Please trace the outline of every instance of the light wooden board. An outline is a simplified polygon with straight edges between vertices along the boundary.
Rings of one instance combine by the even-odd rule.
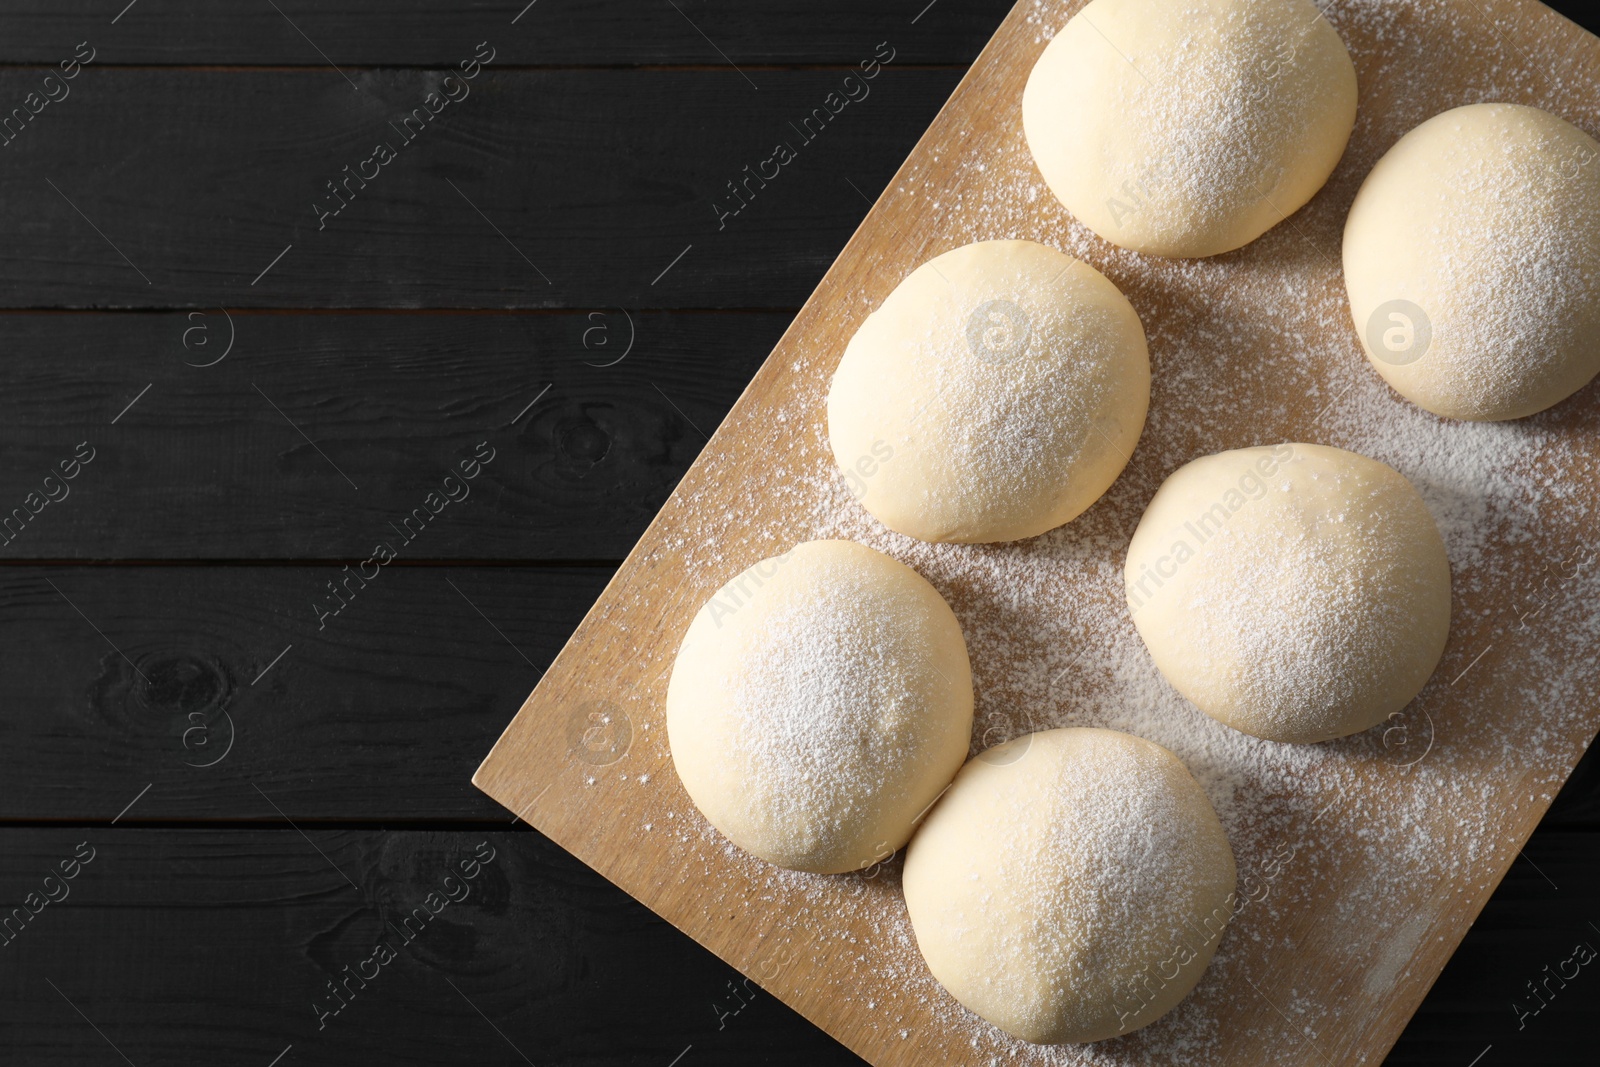
[[[1362,108],[1350,149],[1326,188],[1305,208],[1245,250],[1204,262],[1151,261],[1114,248],[1078,227],[1041,185],[1020,131],[1020,89],[1046,39],[1079,5],[1023,2],[1014,10],[474,778],[482,789],[873,1063],[1340,1064],[1381,1061],[1600,725],[1593,669],[1600,404],[1594,387],[1545,414],[1511,425],[1475,426],[1434,419],[1395,396],[1366,365],[1348,319],[1338,263],[1343,217],[1369,167],[1406,130],[1445,108],[1489,99],[1536,104],[1600,133],[1600,42],[1539,4],[1512,0],[1342,0],[1327,9],[1357,62]],[[660,709],[674,653],[695,611],[726,579],[798,541],[831,535],[861,539],[916,566],[953,604],[973,651],[979,718],[974,749],[1035,728],[1080,724],[1129,728],[1170,746],[1192,766],[1218,804],[1251,893],[1195,994],[1157,1024],[1103,1045],[1042,1048],[1018,1043],[959,1008],[925,971],[904,915],[897,858],[870,876],[808,876],[779,871],[739,853],[701,820],[673,774]],[[1332,444],[1373,455],[1409,474],[1437,513],[1452,553],[1456,620],[1440,672],[1414,704],[1387,726],[1326,746],[1275,746],[1230,733],[1175,698],[1149,666],[1121,604],[1120,570],[1128,537],[1159,482],[1185,460],[1226,448],[1288,440]],[[863,318],[921,261],[969,241],[1005,237],[1034,238],[1090,261],[1128,294],[1149,333],[1155,379],[1150,421],[1126,473],[1101,502],[1069,526],[1032,542],[1002,546],[923,546],[883,531],[854,504],[827,452],[822,398],[844,345]]]

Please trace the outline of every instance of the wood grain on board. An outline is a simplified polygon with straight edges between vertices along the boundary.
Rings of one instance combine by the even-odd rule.
[[[802,301],[868,207],[886,182],[960,72],[952,69],[915,101],[849,107],[809,154],[720,233],[707,203],[728,174],[698,158],[712,148],[736,171],[789,116],[764,75],[770,64],[829,65],[798,84],[824,86],[888,39],[900,68],[947,61],[965,68],[1008,4],[987,0],[737,4],[675,0],[715,46],[662,0],[571,2],[505,2],[278,5],[316,45],[260,0],[69,0],[5,5],[0,82],[26,89],[85,38],[100,50],[72,93],[1,151],[9,195],[32,208],[8,213],[6,268],[37,307],[197,308],[205,317],[139,310],[0,313],[0,495],[12,507],[81,439],[97,445],[98,459],[1,552],[0,908],[16,906],[73,843],[90,838],[102,857],[0,955],[0,1049],[29,1064],[123,1062],[44,980],[50,979],[136,1062],[209,1062],[293,1064],[521,1062],[496,1029],[537,1062],[619,1067],[712,1064],[853,1064],[860,1061],[764,992],[729,1020],[739,975],[553,845],[471,788],[465,777],[537,671],[549,661],[700,448]],[[96,207],[139,223],[162,264],[233,262],[215,238],[241,219],[277,220],[281,194],[318,182],[354,93],[316,48],[364,84],[409,92],[461,50],[487,38],[499,50],[493,69],[601,67],[555,111],[531,111],[517,92],[471,98],[495,147],[520,138],[554,153],[575,125],[655,152],[615,192],[685,216],[682,241],[697,246],[653,289],[629,248],[544,312],[317,313],[344,286],[374,308],[463,308],[527,302],[524,290],[497,297],[519,260],[507,246],[460,253],[461,217],[419,212],[427,183],[409,178],[343,213],[361,234],[261,298],[299,246],[252,289],[247,271],[218,278],[209,293],[148,267],[155,292],[106,294],[116,271],[143,286],[108,244],[69,278],[53,261],[99,240],[64,200],[39,217],[38,178],[48,176],[127,252],[136,252]],[[1492,1040],[1494,1062],[1588,1063],[1594,995],[1587,974],[1520,1029],[1508,1003],[1582,935],[1595,886],[1600,764],[1592,750],[1544,818],[1386,1062],[1464,1067]],[[323,1031],[311,1001],[378,923],[362,896],[416,901],[438,861],[490,835],[509,883],[452,910]],[[498,435],[546,380],[556,384],[522,419],[467,505],[448,507],[418,543],[321,633],[306,595],[426,489],[436,464],[472,447],[486,418]],[[609,233],[611,202],[587,203],[599,153],[586,166],[539,171],[534,192],[567,209],[532,230],[581,248],[585,233]],[[588,316],[601,310],[620,337],[622,303],[639,324],[638,347],[610,369]],[[399,285],[342,277],[374,240],[402,253]],[[161,162],[194,141],[187,163],[249,189],[242,204]],[[96,685],[127,666],[93,629],[96,624],[151,675],[148,687]],[[216,697],[231,692],[245,713],[229,756],[203,768],[227,735]],[[363,487],[353,489],[255,392],[252,380]],[[231,355],[207,369],[227,322],[216,302],[246,317]],[[702,215],[716,239],[749,230],[732,262],[696,236]],[[745,68],[762,90],[719,95],[707,85],[744,85],[713,48]],[[663,100],[642,100],[656,129],[641,136],[630,108],[642,84]],[[415,161],[436,168],[460,152],[444,137]],[[652,311],[734,302],[755,312]],[[1481,36],[1492,32],[1469,7],[1458,21]],[[441,247],[453,269],[418,276]],[[682,200],[659,200],[660,182],[685,183]],[[94,620],[80,618],[43,580],[49,578]],[[493,560],[491,567],[429,567],[429,562]],[[760,274],[730,289],[729,267]]]
[[[906,938],[896,876],[823,880],[783,876],[729,850],[701,825],[672,773],[659,708],[674,651],[695,610],[717,586],[757,559],[810,534],[830,496],[805,477],[829,468],[816,401],[852,331],[903,275],[934,254],[982,236],[1032,236],[1064,243],[1073,225],[1047,195],[1018,210],[1008,170],[1028,166],[1017,113],[1021,87],[1042,43],[1029,2],[1014,10],[474,779],[495,798],[879,1067],[1016,1055],[1019,1062],[1051,1062],[964,1015],[930,979]],[[1349,793],[1308,784],[1284,831],[1311,857],[1285,873],[1250,937],[1237,935],[1184,1009],[1213,1021],[1204,1055],[1229,1064],[1375,1063],[1390,1048],[1600,725],[1582,602],[1569,588],[1535,628],[1518,626],[1517,599],[1535,586],[1551,560],[1571,559],[1592,537],[1553,493],[1534,537],[1495,547],[1495,568],[1458,593],[1457,620],[1441,671],[1416,705],[1439,730],[1429,735],[1461,787],[1454,801],[1423,812],[1396,802],[1413,794],[1407,767],[1345,741]],[[1239,265],[1239,287],[1172,302],[1182,271],[1139,270],[1092,240],[1087,257],[1123,287],[1143,316],[1159,369],[1207,315],[1229,314],[1239,343],[1273,372],[1221,382],[1198,367],[1185,387],[1218,389],[1187,402],[1158,377],[1150,431],[1168,437],[1138,451],[1115,497],[1154,492],[1163,453],[1200,454],[1258,439],[1322,440],[1333,432],[1320,417],[1346,388],[1373,403],[1397,403],[1364,364],[1347,323],[1296,314],[1342,299],[1336,265],[1343,214],[1367,168],[1405,129],[1434,113],[1471,100],[1509,98],[1541,104],[1584,124],[1600,91],[1600,42],[1540,5],[1512,0],[1476,5],[1433,1],[1386,7],[1384,24],[1341,22],[1362,82],[1362,114],[1348,154],[1326,189],[1302,212],[1226,262]],[[1593,388],[1533,423],[1564,450],[1561,477],[1580,484],[1600,478],[1600,402]],[[1448,863],[1375,905],[1351,887],[1393,885],[1405,855],[1378,856],[1364,846],[1365,822],[1406,817],[1419,840],[1447,843]],[[1112,1062],[1152,1062],[1147,1045],[1161,1025],[1099,1049]],[[1566,684],[1557,706],[1530,700],[1532,677],[1556,663]],[[985,611],[960,585],[941,585],[961,618]],[[797,481],[794,492],[772,493],[769,472],[781,464]],[[1182,425],[1157,413],[1185,403],[1204,406]],[[1285,281],[1274,305],[1261,304],[1261,278]],[[1528,742],[1519,748],[1503,721],[1511,708]],[[1301,330],[1287,353],[1285,323]],[[1076,4],[1049,12],[1058,25]],[[1471,686],[1450,687],[1470,669]]]
[[[123,1062],[46,982],[47,977],[136,1064],[235,1063],[266,1065],[292,1042],[285,1064],[522,1064],[497,1030],[536,1063],[606,1067],[665,1066],[689,1044],[696,1063],[842,1065],[859,1061],[561,849],[522,827],[409,831],[370,826],[331,830],[306,825],[293,805],[264,784],[264,791],[307,831],[303,838],[247,786],[243,787],[277,824],[197,830],[140,826],[137,814],[163,788],[157,785],[119,824],[0,829],[0,917],[47,887],[56,899],[0,934],[0,992],[7,1004],[3,1042],[12,1062],[54,1067]],[[1519,861],[1430,997],[1440,1016],[1431,1039],[1397,1051],[1388,1063],[1465,1066],[1488,1038],[1461,1056],[1449,1032],[1486,1033],[1478,975],[1532,975],[1565,957],[1587,914],[1580,899],[1555,892],[1534,867]],[[333,1006],[326,984],[369,959],[390,923],[410,914],[486,841],[495,853],[478,875],[404,948],[390,935],[397,956],[320,1027],[315,1005]],[[1580,1063],[1570,1053],[1590,1037],[1584,989],[1575,982],[1519,1034],[1508,1011],[1495,1047],[1515,1050],[1518,1063]],[[1600,879],[1600,856],[1584,846],[1588,835],[1551,833],[1529,856],[1565,890]],[[43,883],[85,843],[94,853],[72,880]]]
[[[146,783],[156,785],[137,810],[138,822],[210,824],[270,819],[247,783],[257,782],[301,821],[433,824],[496,819],[501,809],[467,782],[488,738],[551,660],[612,576],[614,567],[434,565],[396,561],[363,588],[352,580],[348,605],[320,627],[316,609],[330,604],[325,583],[350,581],[337,565],[211,566],[16,565],[0,568],[1,691],[7,695],[6,740],[0,747],[0,822],[47,820],[105,823]],[[1595,830],[1600,819],[1600,753],[1590,753],[1541,824],[1546,830]]]

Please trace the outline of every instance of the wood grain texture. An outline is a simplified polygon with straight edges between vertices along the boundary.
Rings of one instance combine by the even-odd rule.
[[[371,69],[351,75],[359,89],[324,73],[83,67],[59,102],[46,104],[3,146],[11,173],[0,263],[0,306],[11,307],[686,307],[796,307],[957,81],[956,71],[900,68],[892,63],[848,90],[842,70],[768,71],[757,91],[735,71],[482,71],[468,83],[438,71]],[[19,107],[44,84],[36,68],[0,68],[0,99]],[[788,163],[756,174],[782,141],[796,154]],[[858,121],[869,108],[879,121]]]
[[[1592,1055],[1594,1006],[1600,996],[1592,966],[1584,965],[1569,983],[1559,976],[1579,942],[1600,950],[1600,933],[1593,907],[1600,881],[1592,834],[1541,829],[1524,848],[1431,989],[1425,1002],[1384,1063],[1390,1067],[1443,1064],[1467,1065],[1490,1044],[1495,1048],[1481,1063],[1580,1064]],[[1546,1002],[1542,1009],[1529,988],[1532,982]]]
[[[523,0],[408,0],[381,6],[295,2],[272,5],[244,0],[217,0],[198,6],[175,0],[141,0],[112,24],[121,6],[89,0],[32,1],[6,4],[6,39],[0,43],[0,63],[52,64],[84,38],[106,47],[108,62],[127,64],[205,64],[303,66],[455,66],[459,50],[487,37],[496,43],[509,65],[605,66],[643,64],[852,64],[881,39],[900,41],[909,62],[968,64],[1011,6],[1007,0],[952,0],[863,4],[849,0],[767,0],[757,11],[735,0],[675,0],[675,4],[604,0],[568,4]]]
[[[0,758],[0,819],[107,823],[147,784],[153,788],[128,817],[148,822],[271,821],[278,816],[254,789],[262,788],[299,822],[380,820],[413,823],[495,819],[499,810],[468,783],[484,741],[543,669],[610,576],[607,568],[408,567],[400,557],[364,586],[336,567],[13,567],[0,570],[0,686],[7,695]],[[339,582],[347,606],[329,617],[318,614],[331,604],[328,581]]]
[[[460,507],[450,507],[407,554],[411,559],[618,560],[626,554],[791,318],[786,313],[668,314],[611,308],[590,312],[448,315],[291,314],[209,311],[153,314],[0,314],[0,348],[7,356],[6,388],[0,392],[0,516],[10,516],[85,441],[96,457],[50,502],[0,530],[0,563],[31,559],[366,559],[390,522],[400,523],[483,441],[497,452]]]
[[[1263,432],[1293,440],[1323,440],[1320,413],[1345,385],[1393,405],[1356,354],[1348,329],[1294,318],[1294,300],[1264,306],[1240,289],[1164,296],[1180,279],[1138,269],[1083,234],[1045,196],[1018,210],[1004,175],[1027,170],[1014,104],[1040,42],[1028,2],[1014,11],[563,653],[476,776],[486,791],[879,1066],[1013,1056],[1020,1062],[1081,1062],[1069,1051],[1054,1060],[965,1019],[926,973],[910,942],[894,878],[805,879],[780,874],[739,854],[705,827],[672,776],[658,709],[673,651],[694,610],[722,581],[789,542],[840,526],[829,514],[849,499],[827,481],[830,465],[815,412],[792,398],[819,398],[845,339],[902,275],[934,253],[978,237],[1028,235],[1081,250],[1125,289],[1152,331],[1152,356],[1174,352],[1202,316],[1231,310],[1251,354],[1278,372],[1231,380],[1192,371],[1185,387],[1204,395],[1204,414],[1182,408],[1181,394],[1158,390],[1146,439],[1122,485],[1117,522],[1160,483],[1159,457],[1251,443]],[[1359,810],[1329,807],[1333,783],[1312,789],[1284,832],[1318,857],[1283,877],[1283,902],[1234,941],[1184,1010],[1215,1021],[1206,1062],[1293,1064],[1376,1061],[1392,1044],[1600,725],[1582,594],[1565,598],[1538,629],[1510,634],[1517,599],[1538,584],[1542,566],[1588,546],[1593,532],[1552,496],[1533,542],[1497,547],[1495,577],[1478,576],[1427,704],[1459,796],[1433,809],[1407,808],[1419,779],[1386,759],[1355,759],[1344,769]],[[1363,87],[1363,117],[1344,164],[1310,208],[1234,258],[1242,275],[1292,274],[1300,302],[1307,287],[1336,294],[1341,216],[1367,167],[1406,128],[1435,111],[1492,94],[1540,103],[1584,123],[1600,82],[1600,43],[1535,3],[1498,2],[1473,15],[1441,3],[1401,4],[1351,45]],[[1471,860],[1415,880],[1384,908],[1362,900],[1358,887],[1390,885],[1404,856],[1370,854],[1361,843],[1370,820],[1415,819],[1414,833]],[[555,755],[574,709],[604,701],[628,710],[637,738],[625,758],[598,776],[584,760]],[[1594,440],[1600,403],[1592,389],[1536,424],[1560,443],[1562,477],[1580,482],[1600,475]],[[932,576],[964,620],[994,621],[954,565]],[[1111,1062],[1156,1062],[1154,1031],[1102,1049]],[[1565,686],[1559,704],[1527,696],[1524,672],[1544,673],[1559,664]],[[1314,337],[1290,360],[1278,332],[1289,327]],[[762,498],[780,454],[791,491]],[[1500,717],[1515,707],[1526,750],[1508,742]],[[1472,667],[1472,686],[1450,693],[1449,679]],[[1000,221],[957,207],[983,203]],[[1531,53],[1549,62],[1526,68],[1516,58]],[[1290,1022],[1264,988],[1296,1012]],[[642,795],[636,783],[645,774],[657,787]],[[1162,405],[1184,412],[1163,425]]]
[[[1591,745],[1553,803],[1540,825],[1541,832],[1547,827],[1553,830],[1567,829],[1593,832],[1600,831],[1600,748]]]
[[[448,823],[496,819],[501,809],[467,783],[484,744],[604,588],[612,573],[608,567],[413,566],[402,560],[388,566],[319,631],[316,604],[328,604],[326,582],[347,577],[333,566],[9,567],[0,572],[1,690],[8,695],[0,755],[0,823],[42,820],[104,825],[147,783],[153,790],[127,818],[148,823],[261,822],[275,817],[248,785],[257,782],[301,822]],[[1600,759],[1590,752],[1540,825],[1549,831],[1594,829],[1600,802]]]
[[[350,1011],[319,1032],[306,994],[380,918],[355,899],[414,900],[438,861],[506,826],[508,817],[464,780],[534,672],[467,603],[433,596],[449,576],[541,667],[606,583],[606,569],[410,568],[423,559],[620,559],[703,443],[686,420],[711,431],[868,205],[840,210],[840,172],[874,198],[926,122],[875,98],[839,117],[852,166],[789,170],[727,232],[751,231],[738,270],[762,272],[731,296],[766,311],[705,316],[638,309],[723,303],[727,267],[700,264],[701,241],[664,280],[710,278],[703,291],[637,297],[639,264],[623,257],[596,269],[593,289],[554,296],[552,321],[516,329],[472,315],[336,316],[296,313],[245,326],[243,347],[210,371],[192,367],[220,350],[181,346],[221,337],[220,309],[253,301],[246,273],[215,280],[215,297],[169,287],[108,302],[103,283],[121,262],[108,244],[92,272],[60,268],[54,235],[73,209],[18,196],[46,174],[130,250],[70,180],[105,181],[103,203],[159,217],[143,234],[174,261],[229,263],[204,220],[265,219],[301,173],[314,183],[350,88],[312,49],[352,68],[382,67],[404,93],[430,76],[393,67],[452,65],[460,45],[492,38],[498,69],[603,64],[583,85],[615,79],[615,90],[567,94],[569,138],[651,150],[610,193],[660,204],[679,167],[700,175],[699,151],[763,143],[767,111],[703,108],[706,74],[745,84],[662,0],[540,3],[504,35],[517,3],[283,3],[315,47],[259,0],[7,3],[0,48],[7,86],[28,88],[84,38],[116,77],[47,110],[7,155],[8,239],[0,254],[42,306],[206,307],[206,314],[0,314],[0,500],[13,507],[84,436],[102,448],[65,502],[47,507],[0,559],[336,559],[423,490],[434,461],[471,448],[481,415],[515,415],[510,399],[532,371],[563,384],[544,399],[576,398],[536,449],[513,433],[514,472],[441,520],[347,612],[316,634],[306,590],[330,576],[319,566],[13,567],[0,590],[0,822],[0,906],[15,905],[77,840],[106,841],[114,864],[91,870],[14,945],[0,949],[0,1061],[55,1064],[123,1062],[42,980],[52,979],[132,1053],[133,1062],[267,1063],[294,1039],[280,1064],[524,1062],[442,979],[458,983],[535,1062],[626,1067],[712,1065],[861,1063],[765,992],[719,1029],[736,973],[533,832],[495,836],[510,884],[452,911]],[[1590,1064],[1594,997],[1588,971],[1520,1030],[1510,1004],[1560,959],[1600,889],[1595,846],[1600,779],[1592,749],[1557,798],[1385,1062],[1463,1067],[1494,1041],[1481,1063]],[[923,4],[676,2],[768,91],[766,64],[850,65],[882,38],[900,50],[895,66],[969,60],[1008,4],[978,0]],[[260,305],[324,305],[344,288],[381,307],[393,297],[367,243],[398,251],[399,306],[487,306],[519,260],[509,246],[448,257],[453,272],[427,276],[427,257],[460,241],[461,218],[385,201],[376,183],[356,239]],[[613,380],[580,345],[590,310],[619,301],[648,329]],[[585,163],[582,174],[538,173],[538,190],[565,205],[554,227],[584,227],[584,189],[606,170],[564,143],[546,158]],[[96,688],[114,653],[66,603],[43,598],[47,576],[90,612],[147,669],[152,683]],[[317,439],[328,428],[363,490],[356,494],[285,421],[269,429],[253,379]],[[200,136],[235,156],[204,163],[205,144],[182,156],[215,186],[246,186],[249,204],[150,162]],[[214,697],[230,691],[252,711],[227,759],[202,769],[223,737]],[[637,64],[696,67],[651,81],[645,109],[668,136],[630,127]],[[249,73],[233,122],[271,135],[263,147],[201,97]],[[250,786],[257,782],[363,889],[351,890]],[[1521,9],[1495,8],[1495,25],[1455,2],[1468,42],[1519,22]],[[529,119],[521,112],[483,116],[498,144]],[[273,649],[306,625],[313,629],[252,688]],[[477,982],[529,994],[511,1004],[479,999]],[[88,109],[64,145],[52,130],[80,104]],[[441,150],[427,164],[468,189]],[[584,734],[556,738],[561,759],[581,750]],[[153,388],[108,432],[109,421],[148,383]],[[641,355],[664,357],[638,377],[625,374]],[[1532,53],[1559,75],[1562,49]],[[112,829],[105,826],[146,784],[151,787]],[[159,63],[196,64],[208,70],[139,71]],[[410,823],[457,833],[384,832]],[[368,277],[344,278],[346,251]]]
[[[541,835],[525,830],[401,832],[308,829],[304,838],[281,821],[276,828],[187,830],[92,827],[0,830],[0,918],[13,918],[0,940],[0,1033],[12,1061],[48,1067],[122,1062],[47,982],[52,982],[134,1062],[266,1063],[292,1043],[289,1062],[316,1067],[374,1064],[522,1063],[496,1027],[535,1063],[592,1067],[664,1066],[691,1044],[693,1063],[819,1067],[862,1062]],[[1508,1004],[1543,967],[1566,957],[1586,918],[1580,886],[1600,884],[1600,861],[1581,835],[1548,835],[1548,849],[1529,853],[1562,886],[1559,894],[1526,862],[1515,865],[1418,1017],[1426,1039],[1402,1040],[1389,1064],[1463,1067],[1490,1039],[1525,1063],[1567,1063],[1589,1036],[1591,994],[1576,981],[1519,1031]],[[397,957],[321,1026],[315,1005],[333,1006],[325,984],[360,966],[387,931],[443,887],[446,873],[468,886],[407,944],[390,932]],[[86,843],[95,856],[71,880],[44,881]],[[495,855],[469,883],[458,876],[485,841]],[[10,912],[46,890],[58,898],[20,922]],[[1495,1020],[1484,1020],[1484,974],[1498,982]]]
[[[0,1037],[9,1062],[43,1066],[120,1063],[116,1049],[139,1066],[175,1062],[268,1064],[292,1044],[283,1064],[490,1064],[555,1063],[607,1067],[668,1060],[693,1042],[706,1062],[814,1064],[847,1062],[848,1054],[768,996],[751,993],[731,970],[537,834],[494,831],[384,833],[377,829],[296,832],[279,820],[281,828],[195,832],[93,828],[0,830],[7,865],[0,882],[0,908],[20,907],[81,844],[93,858],[70,881],[56,877],[47,888],[59,899],[0,934]],[[742,991],[748,1006],[719,1030],[713,1003],[736,1003],[729,987]],[[395,957],[377,967],[373,949],[387,944]],[[339,1006],[327,983],[337,983],[346,1007]],[[95,959],[92,969],[70,966],[77,959]]]

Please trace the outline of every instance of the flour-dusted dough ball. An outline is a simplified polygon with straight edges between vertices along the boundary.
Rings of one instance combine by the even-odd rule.
[[[912,840],[904,868],[903,887],[916,941],[935,977],[965,1006],[1015,1036],[1037,1043],[1091,1042],[1146,1026],[1175,1006],[1197,984],[1235,910],[1235,862],[1226,835],[1202,789],[1178,759],[1159,745],[1127,734],[1101,729],[1055,729],[1019,738],[966,765]]]
[[[890,529],[929,542],[1001,542],[1033,537],[1070,521],[1101,496],[1121,472],[1142,432],[1149,401],[1150,369],[1145,337],[1136,312],[1112,283],[1091,267],[1050,248],[1028,241],[990,241],[959,247],[924,264],[903,280],[854,334],[836,371],[828,399],[828,430],[834,455],[855,497]]]
[[[1381,462],[1339,449],[1309,443],[1233,450],[1197,459],[1171,474],[1150,503],[1130,543],[1124,578],[1133,621],[1162,674],[1180,693],[1209,715],[1242,732],[1279,742],[1317,742],[1366,730],[1407,705],[1427,681],[1444,651],[1450,620],[1450,569],[1443,540],[1423,499],[1405,477]]]
[[[841,872],[868,867],[905,844],[915,821],[946,786],[969,751],[974,695],[965,643],[955,616],[938,592],[911,568],[864,546],[846,541],[815,541],[756,564],[719,590],[695,617],[681,645],[670,679],[666,704],[668,739],[677,774],[697,807],[718,830],[748,852],[781,866],[816,872]]]
[[[1552,406],[1586,385],[1600,370],[1600,143],[1570,123],[1536,108],[1509,104],[1477,104],[1443,112],[1404,135],[1374,167],[1354,200],[1344,232],[1343,265],[1354,323],[1373,367],[1401,395],[1435,414],[1467,420],[1502,420],[1522,417]]]
[[[1354,67],[1336,31],[1308,0],[1091,0],[1050,42],[1035,65],[1024,92],[1022,114],[1026,139],[1046,183],[1069,211],[1099,236],[1122,247],[1163,256],[1202,257],[1226,252],[1250,242],[1300,208],[1321,188],[1344,152],[1356,115],[1357,91]]]

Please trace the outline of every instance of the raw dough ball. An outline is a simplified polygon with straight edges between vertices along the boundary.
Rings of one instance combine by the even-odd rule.
[[[1137,313],[1112,283],[1092,268],[1050,248],[1029,241],[991,241],[956,248],[917,268],[856,331],[835,373],[827,403],[830,445],[854,495],[880,522],[901,533],[927,541],[996,542],[1033,537],[1070,521],[1101,496],[1120,474],[1141,434],[1148,405],[1150,374],[1146,344]]]
[[[1279,742],[1317,742],[1365,730],[1407,705],[1429,678],[1444,651],[1450,620],[1450,572],[1445,546],[1427,506],[1406,478],[1383,463],[1339,449],[1307,443],[1227,451],[1195,460],[1172,474],[1149,503],[1130,545],[1124,578],[1133,621],[1162,674],[1180,693],[1209,715],[1243,732]]]
[[[1536,108],[1507,104],[1477,104],[1443,112],[1404,135],[1375,166],[1355,198],[1344,231],[1343,264],[1354,324],[1374,368],[1401,395],[1435,414],[1470,420],[1516,419],[1552,406],[1581,388],[1600,371],[1600,144],[1575,126]]]
[[[1072,214],[1105,240],[1125,248],[1164,256],[1199,257],[1228,252],[1255,239],[1304,205],[1323,185],[1344,152],[1356,117],[1357,91],[1354,68],[1339,36],[1308,0],[1093,0],[1068,22],[1041,54],[1024,91],[1022,114],[1027,142],[1046,183]]]
[[[818,872],[840,872],[863,868],[888,857],[908,840],[914,822],[950,781],[968,752],[973,716],[973,694],[967,650],[955,616],[936,590],[907,565],[848,541],[815,541],[756,564],[722,588],[697,614],[682,643],[670,679],[666,704],[668,739],[676,770],[692,800],[709,821],[739,847],[780,866]]]
[[[902,883],[917,943],[935,976],[963,1005],[1019,1038],[1038,1043],[1088,1042],[1108,1038],[1147,1025],[1174,1007],[1198,983],[1234,910],[1235,862],[1227,838],[1204,792],[1178,759],[1164,748],[1134,736],[1104,729],[1056,729],[1016,739],[967,764],[914,837],[907,855]]]

